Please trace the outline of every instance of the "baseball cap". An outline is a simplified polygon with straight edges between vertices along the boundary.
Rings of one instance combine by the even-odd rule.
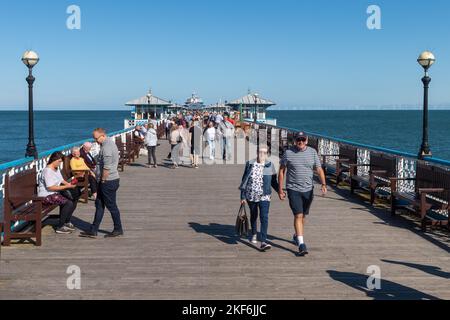
[[[304,132],[300,132],[296,134],[295,137],[295,141],[303,140],[304,139],[308,139],[308,137]]]

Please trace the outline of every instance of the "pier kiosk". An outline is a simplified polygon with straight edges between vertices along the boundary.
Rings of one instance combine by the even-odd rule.
[[[124,105],[133,107],[131,114],[131,119],[125,119],[125,128],[126,128],[147,123],[149,119],[161,120],[164,119],[166,114],[170,113],[170,107],[172,107],[172,103],[153,95],[151,89],[148,94],[140,98],[128,102]]]
[[[241,113],[243,120],[250,122],[255,122],[255,113],[256,115],[256,122],[264,123],[272,125],[276,125],[276,119],[271,119],[266,117],[266,109],[277,104],[267,99],[262,98],[258,93],[253,93],[249,92],[247,95],[241,98],[227,103],[226,105],[232,108],[233,110]]]

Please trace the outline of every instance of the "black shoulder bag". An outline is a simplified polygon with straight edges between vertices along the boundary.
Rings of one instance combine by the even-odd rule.
[[[248,236],[249,230],[250,229],[249,225],[249,221],[247,213],[245,204],[242,204],[240,208],[237,216],[235,229],[238,236],[243,237]]]

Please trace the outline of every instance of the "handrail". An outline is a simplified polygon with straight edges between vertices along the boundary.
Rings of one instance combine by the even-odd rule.
[[[53,153],[59,151],[70,149],[74,147],[79,146],[87,142],[94,142],[94,140],[92,139],[86,139],[74,143],[62,146],[45,151],[39,154],[39,159],[45,157],[49,156]],[[31,162],[35,160],[32,158],[23,158],[21,159],[20,159],[5,163],[4,164],[0,164],[0,171],[4,171],[14,167],[20,166]],[[114,132],[108,134],[108,136],[113,136],[128,132],[133,130],[135,128],[130,128]]]
[[[74,147],[80,146],[86,142],[94,142],[94,139],[86,139],[74,143],[62,146],[49,150],[40,153],[37,162],[49,156],[53,153],[58,151],[62,151],[69,150]],[[23,166],[34,162],[36,160],[32,158],[23,158],[17,160],[6,163],[0,165],[0,173],[4,175],[5,171],[14,168]],[[117,136],[126,133],[130,132],[136,128],[134,126],[129,128],[107,134],[109,138],[110,137]],[[3,199],[0,195],[0,210],[2,210],[2,203]],[[17,224],[14,228],[21,227],[24,222],[22,222]],[[3,232],[0,235],[0,246],[1,244]],[[0,175],[0,184],[2,183],[1,178],[2,180],[2,175]],[[0,192],[4,192],[3,191],[0,187]],[[1,216],[2,211],[0,215]]]
[[[412,153],[400,151],[388,148],[381,147],[360,143],[340,138],[333,137],[321,134],[311,132],[307,131],[302,131],[306,133],[305,134],[316,137],[341,143],[370,150],[377,151],[390,154],[408,158],[413,158],[417,160],[418,156]],[[428,162],[448,166],[450,166],[450,160],[447,160],[438,158],[434,158],[426,157],[424,160]],[[269,125],[271,124],[258,123],[258,124],[279,129],[286,130],[293,132],[299,132],[303,130],[286,127]],[[249,122],[250,125],[254,123]]]

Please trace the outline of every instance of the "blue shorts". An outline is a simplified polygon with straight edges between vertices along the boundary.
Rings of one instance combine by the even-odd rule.
[[[300,192],[287,189],[290,207],[294,215],[302,214],[307,215],[309,215],[310,208],[314,198],[314,191],[312,190],[309,192]]]

